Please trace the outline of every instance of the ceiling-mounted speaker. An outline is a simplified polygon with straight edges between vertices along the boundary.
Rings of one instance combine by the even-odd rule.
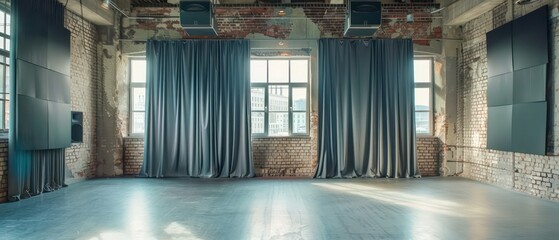
[[[193,36],[217,36],[217,30],[215,18],[213,10],[214,10],[214,4],[209,0],[204,1],[202,0],[192,1],[188,0],[186,1],[181,1],[179,5],[180,11],[180,23],[188,35]]]
[[[348,6],[348,10],[346,15],[344,36],[348,37],[357,36],[372,36],[380,26],[381,22],[381,2],[378,0],[349,0]]]

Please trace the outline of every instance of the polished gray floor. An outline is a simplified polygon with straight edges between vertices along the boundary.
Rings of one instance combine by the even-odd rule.
[[[120,179],[103,179],[80,182],[62,190],[14,203],[0,204],[0,239],[85,239],[90,240],[113,239],[559,239],[559,203],[538,199],[484,184],[460,178],[386,179],[349,179],[327,180],[303,179],[151,179],[124,178]]]

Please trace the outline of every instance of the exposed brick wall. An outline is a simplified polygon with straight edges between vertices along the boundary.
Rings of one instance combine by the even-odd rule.
[[[71,31],[71,105],[72,111],[79,111],[83,112],[83,143],[73,144],[71,148],[66,149],[66,165],[73,175],[66,178],[88,178],[95,177],[96,171],[96,145],[97,141],[96,126],[96,119],[97,113],[96,109],[98,77],[97,72],[97,31],[95,26],[87,21],[82,21],[81,17],[66,10],[65,27]]]
[[[216,22],[218,30],[218,38],[257,38],[262,37],[266,38],[287,39],[291,38],[304,39],[312,39],[328,37],[343,37],[346,5],[314,4],[294,4],[286,6],[260,5],[240,5],[218,5],[215,10]],[[428,12],[438,8],[440,4],[430,3],[388,3],[382,5],[382,24],[374,36],[378,38],[413,38],[416,44],[429,45],[431,40],[437,40],[442,38],[441,20]],[[149,38],[163,38],[167,39],[186,38],[193,38],[186,34],[181,26],[178,18],[179,14],[177,7],[168,7],[146,8],[133,8],[133,15],[142,16],[165,16],[166,18],[128,20],[124,23],[122,31],[122,38],[132,40],[145,40]],[[405,16],[411,12],[414,14],[414,22],[408,23]],[[278,17],[278,10],[285,10],[285,17]]]
[[[441,144],[440,139],[435,137],[418,137],[416,140],[416,155],[419,171],[422,177],[435,176],[439,176],[439,163]]]
[[[311,116],[310,137],[288,138],[283,137],[271,138],[256,138],[252,140],[253,148],[253,159],[257,177],[283,176],[311,177],[316,169],[318,158],[317,146],[318,136],[318,115],[314,112]],[[419,168],[421,175],[425,177],[439,175],[439,149],[441,145],[439,139],[434,137],[427,138],[417,138],[417,156]],[[143,154],[144,140],[141,138],[124,138],[124,175],[138,175],[143,161]]]
[[[6,139],[0,139],[0,203],[5,202],[7,201],[8,183],[8,140]]]
[[[548,156],[544,156],[500,151],[486,149],[487,135],[487,58],[485,33],[512,20],[511,16],[518,17],[528,13],[537,8],[547,4],[552,8],[557,8],[558,0],[547,0],[524,6],[513,5],[508,1],[463,26],[463,54],[461,60],[462,72],[458,90],[459,94],[459,113],[457,125],[458,131],[458,139],[457,154],[463,171],[461,175],[472,179],[493,184],[543,198],[559,200],[559,148],[558,144],[559,134],[559,119],[558,98],[554,97],[559,88],[556,77],[559,66],[557,59],[559,48],[557,41],[559,34],[559,23],[557,18],[551,18],[550,31],[552,46],[549,52],[553,54],[548,79],[550,83],[548,91],[549,95],[549,120],[552,127],[549,132],[548,143]]]
[[[144,138],[133,138],[129,137],[124,139],[124,175],[139,175],[143,162],[144,152]]]

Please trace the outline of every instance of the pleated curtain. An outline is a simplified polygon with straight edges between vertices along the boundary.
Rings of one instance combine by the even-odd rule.
[[[248,40],[198,40],[176,41],[154,41],[147,42],[146,126],[145,143],[145,157],[140,176],[149,177],[254,177],[254,169],[252,160],[250,124],[250,83],[249,79],[250,53],[250,45]]]
[[[413,45],[411,40],[320,39],[319,44],[319,100],[319,127],[318,140],[319,162],[314,178],[382,177],[401,178],[414,177],[419,175],[415,153],[414,98],[413,63]]]

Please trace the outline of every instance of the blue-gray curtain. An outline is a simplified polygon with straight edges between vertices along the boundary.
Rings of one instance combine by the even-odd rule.
[[[413,45],[411,40],[368,40],[346,39],[320,39],[319,44],[319,131],[318,143],[319,161],[314,178],[379,177],[413,177],[419,175],[415,155],[414,96],[413,65]]]
[[[144,163],[140,175],[150,177],[254,177],[254,169],[252,160],[250,122],[250,87],[249,74],[250,58],[250,44],[248,40],[199,40],[177,41],[154,41],[147,42],[147,73],[145,155]]]

